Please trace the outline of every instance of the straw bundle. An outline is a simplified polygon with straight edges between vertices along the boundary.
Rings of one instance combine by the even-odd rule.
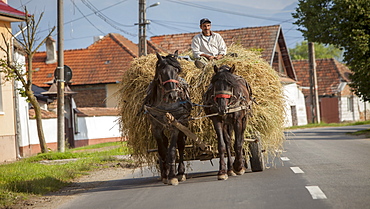
[[[213,73],[213,64],[220,66],[225,64],[230,66],[235,65],[237,74],[245,78],[252,88],[253,94],[258,104],[253,104],[253,112],[251,117],[249,117],[247,126],[246,137],[250,137],[259,132],[262,140],[263,149],[268,151],[264,153],[275,155],[275,151],[281,149],[284,138],[283,128],[284,120],[284,100],[282,92],[282,87],[277,74],[265,61],[261,59],[259,54],[245,49],[240,46],[231,46],[228,50],[238,54],[238,57],[227,57],[208,64],[205,69],[197,69],[193,63],[185,60],[179,60],[184,71],[180,76],[184,78],[190,85],[190,95],[193,103],[202,104],[202,97],[210,82]],[[154,76],[155,70],[155,63],[157,59],[155,55],[152,54],[135,59],[132,63],[131,68],[124,73],[121,84],[119,105],[120,111],[120,122],[123,134],[128,137],[128,146],[130,146],[139,163],[147,163],[151,164],[155,162],[157,156],[147,152],[148,149],[152,149],[157,147],[156,143],[151,134],[149,122],[144,114],[139,114],[142,102],[146,94],[146,89]],[[208,117],[199,119],[190,121],[190,130],[198,136],[205,144],[213,146],[217,150],[217,141],[215,131]],[[192,113],[192,117],[205,116],[201,107],[195,106]],[[193,153],[187,152],[188,157],[192,158]]]

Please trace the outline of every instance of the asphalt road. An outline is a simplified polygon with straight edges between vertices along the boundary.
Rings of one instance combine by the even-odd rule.
[[[148,170],[138,171],[121,179],[109,181],[93,190],[80,194],[70,201],[56,208],[63,209],[69,209],[76,208],[80,209],[89,208],[116,209],[120,208],[131,209],[155,208],[168,209],[193,209],[200,208],[204,209],[225,208],[282,208],[286,209],[307,208],[344,208],[348,209],[363,208],[370,208],[370,139],[346,135],[347,132],[370,128],[370,125],[307,129],[297,130],[287,133],[287,140],[281,156],[272,163],[269,168],[262,172],[253,172],[249,171],[242,176],[232,177],[225,181],[218,181],[216,176],[218,167],[218,159],[213,160],[214,166],[208,161],[202,162],[198,161],[190,162],[192,168],[188,170],[188,180],[176,186],[165,185]]]

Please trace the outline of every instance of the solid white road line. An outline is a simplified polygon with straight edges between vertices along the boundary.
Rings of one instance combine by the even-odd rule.
[[[318,186],[306,186],[306,188],[309,192],[311,195],[313,199],[327,199],[327,197],[326,196]]]
[[[281,157],[281,160],[284,161],[288,161],[291,160],[287,157]]]
[[[290,167],[290,168],[293,172],[297,174],[300,173],[304,173],[303,170],[302,170],[298,167]]]

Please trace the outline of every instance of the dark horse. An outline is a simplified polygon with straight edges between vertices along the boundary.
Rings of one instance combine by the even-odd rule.
[[[218,176],[218,180],[226,180],[228,176],[243,175],[245,172],[243,152],[244,134],[246,128],[247,116],[251,103],[251,90],[247,82],[241,77],[233,74],[235,70],[235,66],[230,67],[226,65],[222,65],[219,69],[215,64],[214,69],[215,73],[211,79],[211,83],[203,98],[205,106],[204,109],[206,114],[215,114],[209,118],[212,120],[217,135],[218,143],[218,149],[220,161]],[[231,144],[231,139],[232,131],[234,131],[235,139],[234,147],[235,155],[235,159],[232,163]],[[225,150],[227,155],[227,169],[226,171],[225,154]]]
[[[162,56],[157,53],[156,69],[154,78],[150,85],[149,84],[147,95],[144,101],[145,109],[148,114],[152,129],[151,128],[153,136],[157,142],[158,147],[160,172],[162,181],[171,185],[177,185],[179,180],[182,181],[186,180],[184,173],[185,173],[185,167],[183,162],[184,158],[184,152],[186,135],[175,127],[169,124],[165,117],[166,113],[171,113],[178,122],[185,126],[188,126],[188,121],[192,107],[186,82],[178,75],[182,71],[180,64],[177,59],[178,57],[177,51],[173,54],[170,54],[166,56]],[[179,156],[179,163],[176,178],[176,170],[175,166],[176,158],[176,145],[177,145]]]

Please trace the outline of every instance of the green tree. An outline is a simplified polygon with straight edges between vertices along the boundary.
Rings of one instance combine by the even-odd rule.
[[[318,59],[334,58],[338,60],[342,59],[341,58],[342,52],[343,51],[338,48],[332,45],[325,46],[324,44],[315,44],[315,57]],[[289,51],[292,59],[295,60],[304,59],[308,59],[308,42],[306,41],[302,41],[301,43],[297,43],[295,47],[296,48],[290,48]]]
[[[370,40],[370,0],[300,0],[295,13],[292,14],[296,21],[294,24],[298,25],[300,30],[308,41],[326,44],[330,44],[344,49],[344,61],[354,74],[351,75],[352,83],[350,84],[357,96],[362,96],[365,101],[370,101],[370,48],[369,44]]]

